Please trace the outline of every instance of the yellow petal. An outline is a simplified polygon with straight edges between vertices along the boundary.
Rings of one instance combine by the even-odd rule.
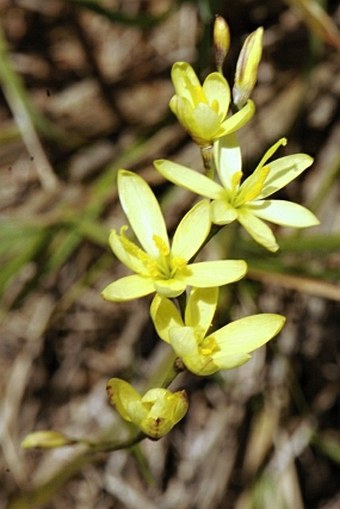
[[[122,302],[131,300],[148,295],[154,292],[155,288],[151,279],[147,278],[137,275],[132,275],[121,278],[105,287],[101,294],[104,299],[109,301],[118,302]]]
[[[171,250],[172,256],[183,258],[184,260],[188,261],[196,254],[206,239],[209,233],[211,225],[210,212],[210,206],[208,200],[202,200],[189,210],[180,222],[176,230],[173,238]]]
[[[210,207],[211,209],[211,216],[213,224],[221,225],[225,225],[230,223],[237,219],[238,215],[237,209],[235,209],[225,198],[224,200],[213,200]]]
[[[270,251],[274,252],[278,250],[279,247],[271,230],[263,221],[255,216],[252,211],[245,207],[239,208],[238,220],[246,230],[253,238],[257,242],[263,246]]]
[[[140,176],[132,172],[124,170],[119,170],[118,175],[118,186],[119,198],[123,209],[134,231],[136,236],[147,253],[156,258],[159,254],[158,249],[154,241],[155,234],[162,239],[165,244],[169,246],[167,231],[163,216],[158,202],[150,187]]]
[[[246,104],[241,110],[225,120],[216,134],[216,138],[224,136],[232,133],[236,131],[245,125],[253,116],[255,112],[255,105],[252,100],[248,100]]]
[[[188,271],[190,274],[184,276],[185,280],[188,285],[200,288],[204,288],[217,286],[221,286],[240,280],[246,274],[247,266],[244,260],[219,260],[217,261],[211,261],[194,263],[187,266]]]
[[[280,158],[274,161],[268,163],[269,171],[264,184],[262,191],[258,197],[258,199],[264,198],[282,188],[297,177],[306,169],[311,166],[313,162],[313,158],[306,154],[295,154]]]
[[[190,122],[187,122],[187,129],[194,139],[197,139],[197,142],[203,144],[207,144],[213,143],[215,137],[221,125],[222,120],[221,119],[217,112],[214,111],[209,105],[204,103],[199,103],[195,108],[192,113],[191,117]]]
[[[198,330],[203,338],[211,325],[216,309],[219,291],[217,287],[213,287],[211,288],[195,288],[191,290],[187,303],[185,311],[185,324],[188,326]]]
[[[199,80],[194,70],[191,65],[185,62],[176,62],[172,67],[171,76],[174,87],[177,95],[187,98],[192,103],[192,90],[196,87],[201,87]]]
[[[187,369],[193,373],[202,376],[207,376],[217,372],[219,368],[214,362],[211,356],[200,354],[194,330],[190,327],[183,327],[181,328],[172,328],[169,335],[170,339],[170,342],[175,352],[182,360]]]
[[[114,230],[111,230],[109,238],[109,243],[112,250],[115,255],[125,266],[129,268],[133,271],[139,273],[145,272],[145,265],[142,259],[149,256],[141,250],[138,246],[128,239],[125,240],[123,236],[119,234]]]
[[[183,418],[187,411],[188,407],[188,401],[186,391],[183,390],[173,393],[166,389],[162,388],[155,388],[148,391],[142,398],[142,402],[149,410],[145,418],[141,421],[139,425],[142,431],[151,438],[158,439],[166,434]]]
[[[108,381],[106,388],[110,404],[114,406],[119,414],[127,421],[137,423],[147,412],[143,410],[140,404],[138,405],[139,411],[135,414],[135,403],[141,403],[141,396],[130,384],[123,380],[118,378],[113,378]]]
[[[242,318],[230,323],[213,333],[212,335],[219,347],[221,352],[225,355],[233,355],[250,353],[263,345],[275,336],[282,328],[285,322],[285,317],[275,314],[263,313]]]
[[[157,333],[160,338],[165,341],[169,343],[169,330],[173,327],[179,327],[184,326],[184,324],[178,309],[172,301],[158,294],[156,294],[152,302],[150,309],[150,315],[154,324]]]
[[[230,100],[230,89],[227,80],[218,72],[213,72],[207,76],[203,84],[203,89],[205,94],[208,101],[209,106],[214,109],[219,116],[222,122],[227,114],[229,108]]]
[[[154,165],[158,172],[165,178],[176,185],[183,187],[195,193],[208,198],[219,198],[224,191],[223,187],[210,179],[199,173],[184,166],[168,160],[154,160]]]
[[[280,225],[301,228],[318,225],[319,221],[311,211],[298,204],[282,200],[258,200],[247,205],[256,216]]]
[[[234,181],[233,176],[242,171],[242,160],[241,149],[235,133],[233,133],[219,139],[214,146],[214,154],[218,176],[225,189],[231,192],[233,191],[237,191],[237,186]]]
[[[168,298],[174,298],[179,296],[185,291],[187,284],[184,278],[179,279],[175,279],[163,280],[159,279],[153,281],[154,286],[154,290],[158,293]]]

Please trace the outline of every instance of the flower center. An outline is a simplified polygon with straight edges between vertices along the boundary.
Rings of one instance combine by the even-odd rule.
[[[155,264],[152,271],[150,272],[150,276],[153,278],[165,279],[166,280],[174,278],[176,274],[185,268],[187,263],[184,259],[180,257],[173,257],[168,246],[159,236],[155,235],[154,234],[153,239],[155,244],[159,252],[159,257],[155,260],[153,260]]]
[[[201,355],[210,357],[213,354],[221,350],[213,336],[209,336],[208,338],[205,338],[199,346],[199,351]]]
[[[262,191],[264,184],[269,172],[269,166],[263,166],[254,172],[244,183],[235,197],[233,205],[236,207],[238,207],[248,202],[255,200],[259,196]]]

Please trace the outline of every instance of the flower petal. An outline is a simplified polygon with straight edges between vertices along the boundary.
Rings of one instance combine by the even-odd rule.
[[[156,294],[151,304],[150,309],[150,314],[157,333],[160,338],[168,343],[169,343],[169,330],[173,327],[180,327],[184,326],[184,324],[179,311],[175,305],[172,301],[158,294]]]
[[[207,104],[203,103],[199,103],[195,108],[192,113],[192,123],[191,125],[187,122],[189,132],[193,135],[194,138],[198,138],[202,142],[209,143],[213,143],[216,133],[220,127],[221,123],[221,120],[218,114]]]
[[[189,131],[193,123],[192,115],[193,107],[189,100],[184,97],[182,97],[175,95],[170,99],[169,103],[169,107],[171,111],[175,114],[178,120],[187,131]]]
[[[211,203],[211,218],[213,223],[219,225],[223,225],[228,224],[234,221],[238,217],[238,213],[236,209],[225,199],[223,200],[219,199],[215,200]]]
[[[134,407],[134,403],[140,403],[141,397],[139,394],[130,384],[123,380],[118,378],[113,378],[108,381],[106,389],[109,399],[110,404],[114,406],[118,412],[123,418],[129,422],[135,422],[134,416],[131,413],[131,407]],[[138,405],[140,409],[142,405]],[[140,419],[143,416],[139,416]]]
[[[159,279],[153,281],[154,286],[154,290],[158,293],[168,298],[174,298],[178,296],[184,292],[186,288],[187,284],[185,278],[180,279],[173,279],[165,280]]]
[[[215,332],[211,335],[215,340],[223,353],[226,355],[236,355],[242,353],[250,353],[263,345],[275,336],[282,328],[285,322],[285,317],[277,314],[263,313],[262,314],[252,315],[235,321],[228,324]]]
[[[119,170],[118,175],[118,184],[119,198],[123,209],[137,237],[147,253],[153,256],[158,256],[159,252],[154,240],[155,235],[161,238],[168,247],[169,245],[167,231],[163,216],[158,202],[149,185],[138,175],[132,172],[125,170]]]
[[[204,337],[211,325],[216,309],[219,291],[217,287],[213,287],[209,288],[195,288],[191,290],[187,303],[185,311],[185,324],[188,326],[198,330],[201,336]]]
[[[225,189],[232,192],[236,187],[233,178],[234,174],[242,171],[242,160],[241,149],[235,133],[233,133],[219,139],[214,145],[214,154],[218,176]]]
[[[137,275],[131,275],[119,279],[108,285],[104,289],[101,293],[102,297],[106,300],[116,302],[122,302],[131,300],[145,296],[150,294],[154,292],[155,288],[153,283],[151,279],[147,278]]]
[[[250,360],[251,356],[248,354],[243,352],[232,354],[226,352],[220,351],[213,354],[213,359],[217,366],[219,370],[223,370],[232,369],[240,366]]]
[[[187,369],[198,375],[205,376],[211,375],[219,370],[218,366],[212,360],[211,356],[202,355],[199,351],[197,341],[194,330],[190,327],[182,327],[180,328],[172,328],[169,335],[171,345],[176,353],[182,360]]]
[[[171,252],[172,256],[183,258],[184,260],[188,261],[195,255],[206,239],[209,233],[211,227],[210,210],[210,204],[206,199],[199,202],[187,212],[180,222],[175,232],[172,242]]]
[[[190,264],[187,267],[189,274],[184,276],[185,280],[187,284],[195,287],[202,288],[220,286],[240,280],[246,274],[247,268],[245,261],[241,260],[219,260],[217,261],[213,261],[201,262]]]
[[[201,174],[184,166],[168,160],[155,160],[154,165],[158,172],[165,178],[176,185],[183,187],[195,193],[208,198],[219,198],[221,194],[224,190],[222,186]]]
[[[183,418],[187,411],[188,407],[188,401],[186,391],[178,391],[174,393],[162,388],[155,388],[148,391],[142,399],[143,404],[150,408],[150,409],[146,417],[140,424],[141,430],[147,435],[155,439],[157,439],[163,436],[167,433]]]
[[[287,201],[281,200],[259,200],[248,204],[248,206],[256,216],[262,219],[267,220],[279,225],[288,226],[299,228],[314,226],[320,223],[313,213],[301,205]]]
[[[245,125],[253,116],[255,112],[255,105],[252,100],[249,99],[244,107],[239,111],[230,117],[225,120],[222,124],[219,130],[216,134],[216,138],[227,135],[236,131]]]
[[[207,76],[203,84],[203,89],[207,99],[209,106],[213,108],[219,116],[221,121],[224,119],[228,111],[230,102],[230,90],[229,85],[227,81],[221,73],[217,72],[213,72]]]
[[[255,216],[252,211],[245,207],[239,208],[238,220],[246,230],[253,238],[257,242],[263,246],[270,251],[274,252],[278,250],[279,247],[271,230],[263,221]]]
[[[296,178],[306,169],[311,166],[313,162],[313,158],[306,154],[295,154],[283,157],[269,163],[268,162],[269,171],[262,190],[258,197],[260,199],[267,197],[280,189]]]
[[[200,82],[194,70],[191,65],[185,62],[177,62],[173,64],[171,72],[171,78],[177,95],[187,98],[190,102],[194,106],[192,99],[192,94],[194,87],[201,87]]]
[[[129,245],[133,247],[131,250],[127,249],[121,234],[117,234],[116,230],[111,230],[109,237],[109,243],[112,250],[115,255],[122,263],[133,271],[139,273],[143,273],[145,270],[145,266],[142,261],[140,256],[137,255],[142,250],[136,245],[132,241],[128,241]]]

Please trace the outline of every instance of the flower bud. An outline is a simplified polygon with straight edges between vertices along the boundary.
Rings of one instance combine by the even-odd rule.
[[[158,439],[166,434],[183,418],[187,411],[188,407],[187,395],[184,390],[173,393],[167,389],[161,388],[154,388],[149,390],[142,396],[127,382],[118,378],[111,378],[107,385],[107,391],[110,403],[114,406],[123,419],[134,424],[146,435],[153,439]]]
[[[27,449],[30,448],[55,448],[73,444],[75,441],[67,437],[61,433],[56,431],[50,431],[40,431],[29,433],[24,439],[21,444],[22,447]]]
[[[233,100],[235,105],[240,109],[242,108],[249,98],[257,80],[258,68],[262,53],[262,48],[263,28],[259,27],[256,31],[252,32],[246,39],[242,47],[237,63],[235,77],[235,81],[233,89]]]
[[[218,71],[222,73],[222,67],[226,56],[229,50],[230,44],[230,33],[228,25],[224,18],[218,15],[215,18],[213,30],[213,37],[215,53],[216,66]]]

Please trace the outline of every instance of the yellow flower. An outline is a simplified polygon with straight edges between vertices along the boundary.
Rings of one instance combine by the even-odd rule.
[[[263,345],[271,339],[280,331],[286,319],[281,315],[264,313],[250,316],[232,322],[210,334],[206,334],[210,326],[217,306],[218,288],[206,288],[204,289],[192,289],[186,307],[184,321],[177,308],[172,301],[159,295],[155,296],[151,305],[150,313],[157,332],[161,339],[169,343],[177,354],[182,360],[187,369],[198,375],[207,376],[215,373],[220,370],[235,368],[245,363],[251,358],[249,354]]]
[[[110,235],[109,242],[114,253],[118,259],[137,274],[124,277],[108,285],[102,292],[104,299],[112,301],[125,301],[144,296],[156,292],[172,298],[178,296],[189,286],[206,287],[224,285],[242,278],[246,272],[246,263],[241,260],[225,260],[190,263],[189,261],[198,251],[208,236],[211,225],[209,203],[206,199],[196,204],[183,218],[176,229],[171,246],[168,236],[164,219],[157,200],[147,183],[139,176],[134,173],[121,169],[118,174],[118,192],[122,207],[142,248],[127,238],[125,231],[128,227],[123,227],[118,234],[114,229]]]
[[[202,86],[194,70],[188,63],[182,62],[178,62],[173,65],[171,75],[176,94],[171,99],[169,105],[171,110],[175,114],[179,121],[196,143],[202,147],[211,145],[216,139],[240,129],[253,115],[255,111],[254,103],[250,101],[237,113],[227,118],[230,102],[230,90],[227,80],[218,72],[214,72],[208,75]]]
[[[300,205],[288,201],[265,199],[297,177],[312,164],[313,159],[305,154],[296,154],[282,157],[267,164],[267,160],[272,156],[279,146],[287,143],[284,138],[275,143],[265,154],[253,173],[241,185],[242,171],[241,151],[235,135],[229,135],[217,142],[215,147],[215,160],[220,184],[193,170],[167,160],[159,160],[154,163],[157,170],[166,178],[177,185],[182,186],[200,195],[212,199],[211,206],[212,223],[220,225],[225,225],[237,219],[254,239],[260,244],[269,250],[275,252],[278,248],[275,238],[271,230],[261,219],[267,220],[280,225],[301,228],[317,225],[319,222],[312,212]]]
[[[130,384],[123,380],[118,378],[111,378],[107,385],[107,390],[110,402],[116,409],[123,419],[134,424],[146,435],[154,439],[158,439],[166,434],[183,418],[187,411],[188,407],[187,393],[183,390],[173,393],[165,388],[154,388],[147,391],[145,395],[141,396]]]

